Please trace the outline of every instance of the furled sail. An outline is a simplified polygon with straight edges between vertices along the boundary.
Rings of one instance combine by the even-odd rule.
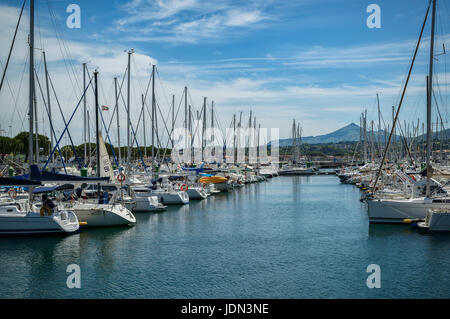
[[[100,176],[103,177],[108,177],[111,179],[109,180],[114,180],[114,175],[113,171],[108,152],[107,151],[104,140],[101,133],[99,131],[99,154],[100,159],[99,168]]]

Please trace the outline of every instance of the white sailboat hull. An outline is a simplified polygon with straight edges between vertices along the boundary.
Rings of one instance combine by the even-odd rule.
[[[436,211],[430,210],[426,219],[424,222],[420,222],[418,223],[418,227],[424,230],[432,232],[450,232],[450,213],[448,210],[440,211]]]
[[[82,204],[76,204],[71,208],[77,216],[79,221],[88,223],[83,227],[102,227],[115,226],[132,225],[136,223],[135,216],[126,208],[121,205],[98,204],[84,203]]]
[[[188,188],[187,193],[189,197],[189,199],[203,199],[207,198],[208,195],[206,193],[203,189],[195,188]]]
[[[436,209],[441,208],[446,204],[441,203],[431,202],[422,198],[418,199],[403,200],[401,199],[396,200],[390,199],[378,199],[368,200],[368,209],[369,221],[372,223],[404,223],[404,219],[424,219],[429,209]]]
[[[158,198],[155,196],[136,196],[135,201],[136,201],[136,205],[133,211],[138,212],[139,212],[160,211],[165,209],[166,207],[158,202]]]
[[[50,216],[41,216],[40,213],[32,212],[25,213],[23,212],[18,212],[10,213],[3,211],[9,207],[2,207],[2,211],[0,211],[0,235],[29,235],[31,234],[72,233],[79,229],[79,223],[75,213],[68,211],[58,212]]]

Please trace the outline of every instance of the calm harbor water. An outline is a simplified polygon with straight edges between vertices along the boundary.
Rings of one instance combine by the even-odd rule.
[[[450,262],[450,235],[420,235],[407,226],[389,225],[369,225],[365,205],[359,201],[360,191],[352,185],[341,185],[336,176],[313,176],[309,177],[277,177],[265,183],[253,184],[227,194],[220,194],[199,202],[192,201],[189,205],[173,207],[162,213],[137,213],[138,224],[134,227],[118,228],[89,229],[68,237],[38,238],[0,238],[0,298],[392,298],[450,298],[450,274],[447,267]],[[69,289],[66,285],[68,264],[78,264],[81,268],[81,289]],[[369,289],[366,285],[368,264],[378,264],[381,268],[381,289]]]

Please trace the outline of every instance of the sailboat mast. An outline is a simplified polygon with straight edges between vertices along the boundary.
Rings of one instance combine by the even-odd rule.
[[[39,166],[40,159],[39,158],[40,150],[38,136],[39,138],[38,121],[38,116],[37,101],[35,93],[33,97],[34,112],[35,134],[35,148],[36,164]]]
[[[236,143],[236,114],[233,114],[233,163],[236,163],[237,154]]]
[[[83,130],[84,150],[84,163],[86,166],[87,162],[87,122],[86,124],[87,119],[86,98],[86,92],[83,97],[83,108],[84,112],[83,117]],[[86,87],[86,63],[82,63],[83,69],[83,88],[85,91]]]
[[[34,89],[34,0],[30,0],[30,23],[29,46],[29,128],[28,151],[29,168],[31,172],[31,166],[34,162],[33,155],[33,117],[34,112],[33,111]]]
[[[381,153],[381,133],[380,135],[381,129],[381,114],[379,98],[379,94],[377,92],[376,97],[377,97],[378,115],[378,133],[377,131],[378,147],[378,148]]]
[[[97,177],[100,177],[100,162],[99,141],[99,124],[98,103],[98,72],[94,70],[94,80],[95,88],[94,92],[95,94],[95,118],[96,124],[95,122],[96,132],[96,143],[97,147],[96,156],[96,169]],[[100,190],[100,188],[97,189]]]
[[[89,162],[87,163],[90,163],[92,157],[91,154],[92,150],[90,140],[91,142],[90,135],[90,121],[89,110],[87,110],[87,125],[88,139],[88,143],[89,147],[88,150]]]
[[[175,114],[174,110],[175,106],[175,95],[172,95],[172,128],[171,132],[172,130],[172,135],[173,135],[175,127]],[[172,149],[174,148],[174,143],[173,136],[171,139]]]
[[[152,150],[151,154],[152,158],[152,176],[154,176],[155,162],[154,158],[155,138],[155,113],[156,115],[155,108],[155,65],[153,65],[152,68],[152,119],[151,117],[152,123]]]
[[[146,132],[145,115],[145,105],[144,94],[141,94],[142,103],[142,107],[143,123],[143,129],[144,151],[144,158],[147,158],[147,154],[146,139]]]
[[[49,83],[48,79],[49,79],[47,66],[46,59],[45,51],[43,51],[43,56],[45,73],[46,83],[47,99],[48,113],[50,128],[50,150],[54,149],[53,148],[54,141],[53,140],[53,136],[52,131],[53,133],[53,127],[51,111],[50,91],[49,87]],[[54,163],[54,156],[51,157],[51,162]]]
[[[202,163],[204,160],[204,151],[206,142],[205,138],[206,126],[206,97],[204,97],[203,110],[203,117],[202,134],[202,154],[201,159],[202,157]]]
[[[131,55],[133,51],[131,50],[129,51],[128,52],[128,64],[127,71],[128,69],[127,76],[127,157],[128,165],[131,165],[131,143],[130,124],[130,120],[131,122],[130,115],[130,90],[131,70]]]
[[[429,74],[428,81],[427,104],[427,147],[426,160],[427,170],[426,193],[426,197],[430,197],[431,191],[430,192],[431,172],[430,162],[431,154],[431,143],[432,139],[431,124],[431,104],[432,100],[433,80],[434,49],[435,26],[436,4],[436,0],[432,0],[433,3],[432,8],[432,19],[431,30],[430,51]]]
[[[117,90],[117,77],[114,77],[115,98],[116,117],[117,128],[117,132],[118,150],[119,161],[118,163],[120,167],[122,161],[121,158],[121,153],[120,136],[120,132],[119,115],[118,98],[119,98]]]

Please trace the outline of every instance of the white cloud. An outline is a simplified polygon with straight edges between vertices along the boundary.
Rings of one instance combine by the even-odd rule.
[[[218,1],[176,0],[165,1],[157,0],[147,0],[149,1],[130,2],[123,6],[124,16],[115,21],[116,30],[127,33],[129,41],[144,41],[180,43],[195,43],[201,40],[212,40],[221,39],[233,33],[238,29],[247,28],[259,25],[262,21],[268,18],[258,7],[262,7],[264,3],[250,2],[245,6],[228,1]]]

